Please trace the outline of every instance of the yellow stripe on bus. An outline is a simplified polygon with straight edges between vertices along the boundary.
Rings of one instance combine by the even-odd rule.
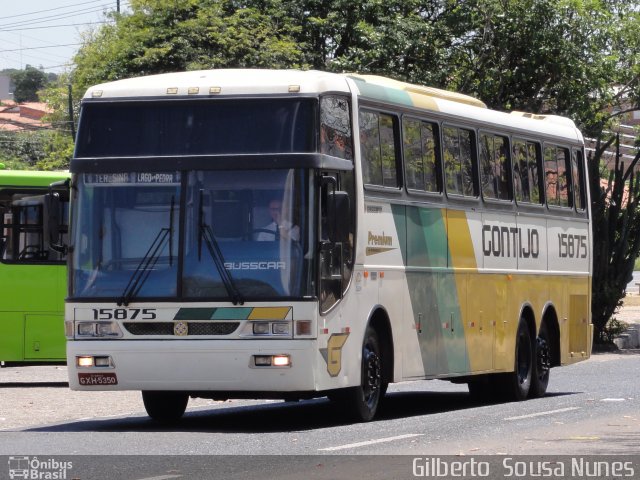
[[[255,307],[252,311],[248,318],[250,320],[284,320],[290,312],[291,307]]]

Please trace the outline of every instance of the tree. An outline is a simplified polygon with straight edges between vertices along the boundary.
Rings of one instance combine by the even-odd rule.
[[[216,68],[269,68],[302,67],[302,53],[291,34],[300,29],[275,6],[279,1],[269,2],[264,9],[237,6],[232,0],[188,0],[177,2],[170,0],[132,0],[130,5],[131,13],[126,15],[114,15],[114,24],[105,26],[87,35],[82,46],[75,57],[76,67],[73,74],[74,91],[81,94],[93,84],[130,77],[176,71]]]
[[[26,69],[17,71],[11,74],[11,78],[15,87],[14,90],[14,100],[19,103],[26,102],[35,102],[39,101],[38,92],[47,84],[47,77],[45,73],[31,66],[27,65]]]

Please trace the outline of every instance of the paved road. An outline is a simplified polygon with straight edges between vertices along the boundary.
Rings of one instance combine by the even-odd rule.
[[[65,385],[65,367],[26,367],[0,370],[2,403],[0,413],[0,454],[11,455],[19,451],[51,454],[174,454],[244,454],[250,444],[253,454],[304,454],[328,452],[363,454],[401,454],[410,452],[439,454],[554,453],[636,453],[626,447],[640,448],[640,392],[636,381],[640,371],[640,351],[595,355],[589,361],[553,370],[548,396],[527,402],[490,405],[475,404],[467,394],[466,386],[440,381],[412,382],[391,386],[379,420],[368,424],[345,424],[325,399],[293,403],[274,401],[227,401],[192,400],[183,421],[174,428],[161,427],[147,418],[138,392],[71,392]],[[78,443],[59,442],[60,436],[71,432]],[[139,438],[157,432],[164,433],[149,444]],[[80,441],[85,436],[102,437],[102,443]],[[402,437],[397,440],[379,441],[386,437]]]

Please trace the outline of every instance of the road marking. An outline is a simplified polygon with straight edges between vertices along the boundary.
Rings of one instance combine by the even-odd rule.
[[[605,398],[600,400],[603,402],[623,402],[627,399],[623,398]]]
[[[530,418],[555,414],[580,409],[580,407],[568,407],[566,408],[536,413],[525,415],[505,418],[504,420],[517,420],[521,419]]]
[[[382,443],[388,442],[421,436],[425,434],[407,434],[391,437],[381,438],[379,439],[360,442],[338,446],[318,449],[320,451],[333,451],[359,447]]]
[[[161,475],[163,476],[149,477],[137,480],[167,480],[171,479],[180,478],[183,476],[181,475]]]

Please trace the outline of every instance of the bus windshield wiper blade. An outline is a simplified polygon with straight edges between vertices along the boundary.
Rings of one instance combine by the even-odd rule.
[[[201,189],[200,193],[199,210],[199,240],[198,251],[199,259],[201,256],[201,248],[203,239],[221,279],[224,286],[231,300],[234,305],[244,305],[244,300],[239,290],[236,286],[230,273],[225,267],[224,257],[211,227],[204,222],[203,215],[203,193]]]
[[[117,302],[118,306],[127,306],[131,300],[136,296],[160,257],[160,254],[170,236],[171,228],[161,228],[131,277],[120,298]]]
[[[175,199],[172,195],[171,201],[169,227],[161,228],[132,275],[118,302],[118,306],[127,306],[130,302],[138,293],[145,281],[146,281],[158,260],[165,245],[168,241],[169,247],[169,265],[173,265],[173,255],[172,257],[173,244],[172,239]]]

